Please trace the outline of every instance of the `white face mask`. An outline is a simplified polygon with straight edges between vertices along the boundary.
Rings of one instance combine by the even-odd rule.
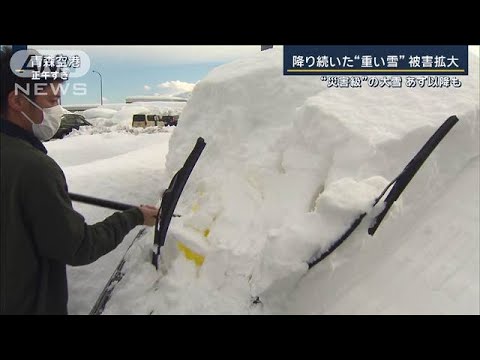
[[[68,112],[64,109],[63,109],[61,105],[57,105],[52,107],[46,108],[41,107],[26,96],[25,97],[28,101],[43,112],[43,121],[39,124],[34,123],[26,113],[22,111],[21,112],[32,124],[32,129],[35,136],[39,139],[44,141],[52,138],[58,130],[61,124],[61,118],[63,114]]]

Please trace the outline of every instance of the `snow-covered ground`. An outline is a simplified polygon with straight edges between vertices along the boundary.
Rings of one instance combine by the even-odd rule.
[[[436,313],[479,313],[479,185],[479,55],[470,54],[470,76],[461,78],[462,88],[329,89],[316,77],[283,77],[281,49],[272,49],[216,68],[196,86],[189,101],[182,112],[178,127],[164,132],[131,131],[126,119],[139,109],[112,111],[91,109],[89,119],[101,119],[94,125],[112,130],[97,134],[93,131],[75,133],[63,140],[47,143],[50,153],[64,168],[71,191],[131,203],[153,203],[184,161],[199,135],[206,140],[207,146],[191,176],[176,210],[183,217],[173,218],[162,254],[162,265],[158,273],[150,263],[154,229],[150,229],[127,253],[126,275],[116,288],[104,314],[223,313],[243,314],[296,313]],[[400,171],[438,127],[451,114],[461,119],[432,154],[394,206],[372,238],[366,232],[369,216],[348,240],[325,260],[306,273],[306,261],[318,250],[326,249],[350,224]],[[138,229],[134,229],[116,251],[89,266],[70,269],[70,313],[87,313]],[[200,268],[177,251],[177,240],[206,256]],[[90,222],[99,221],[111,211],[75,204]],[[263,304],[251,303],[258,295]]]

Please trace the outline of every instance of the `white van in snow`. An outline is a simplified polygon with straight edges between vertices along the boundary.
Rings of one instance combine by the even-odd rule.
[[[165,126],[165,123],[161,120],[161,116],[159,115],[145,114],[134,114],[132,120],[132,127],[142,127],[142,128],[154,126],[161,126],[161,127]]]

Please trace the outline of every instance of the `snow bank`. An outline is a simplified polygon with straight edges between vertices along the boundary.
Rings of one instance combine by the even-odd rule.
[[[82,114],[86,119],[103,118],[110,118],[115,114],[117,113],[117,110],[106,108],[100,107],[96,107],[98,108],[94,108],[88,109],[82,112]]]

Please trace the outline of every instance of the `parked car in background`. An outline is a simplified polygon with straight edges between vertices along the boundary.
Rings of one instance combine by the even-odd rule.
[[[165,124],[162,120],[161,116],[160,115],[142,114],[134,114],[132,120],[132,127],[142,127],[142,128],[154,126],[159,126],[163,127]]]
[[[173,115],[175,116],[167,115],[162,117],[162,121],[164,122],[166,126],[177,126],[179,117],[179,115]]]
[[[74,129],[78,130],[82,126],[92,126],[92,124],[87,121],[84,116],[79,114],[70,113],[62,115],[61,124],[56,134],[52,137],[55,139],[60,139],[64,137],[68,134]]]

